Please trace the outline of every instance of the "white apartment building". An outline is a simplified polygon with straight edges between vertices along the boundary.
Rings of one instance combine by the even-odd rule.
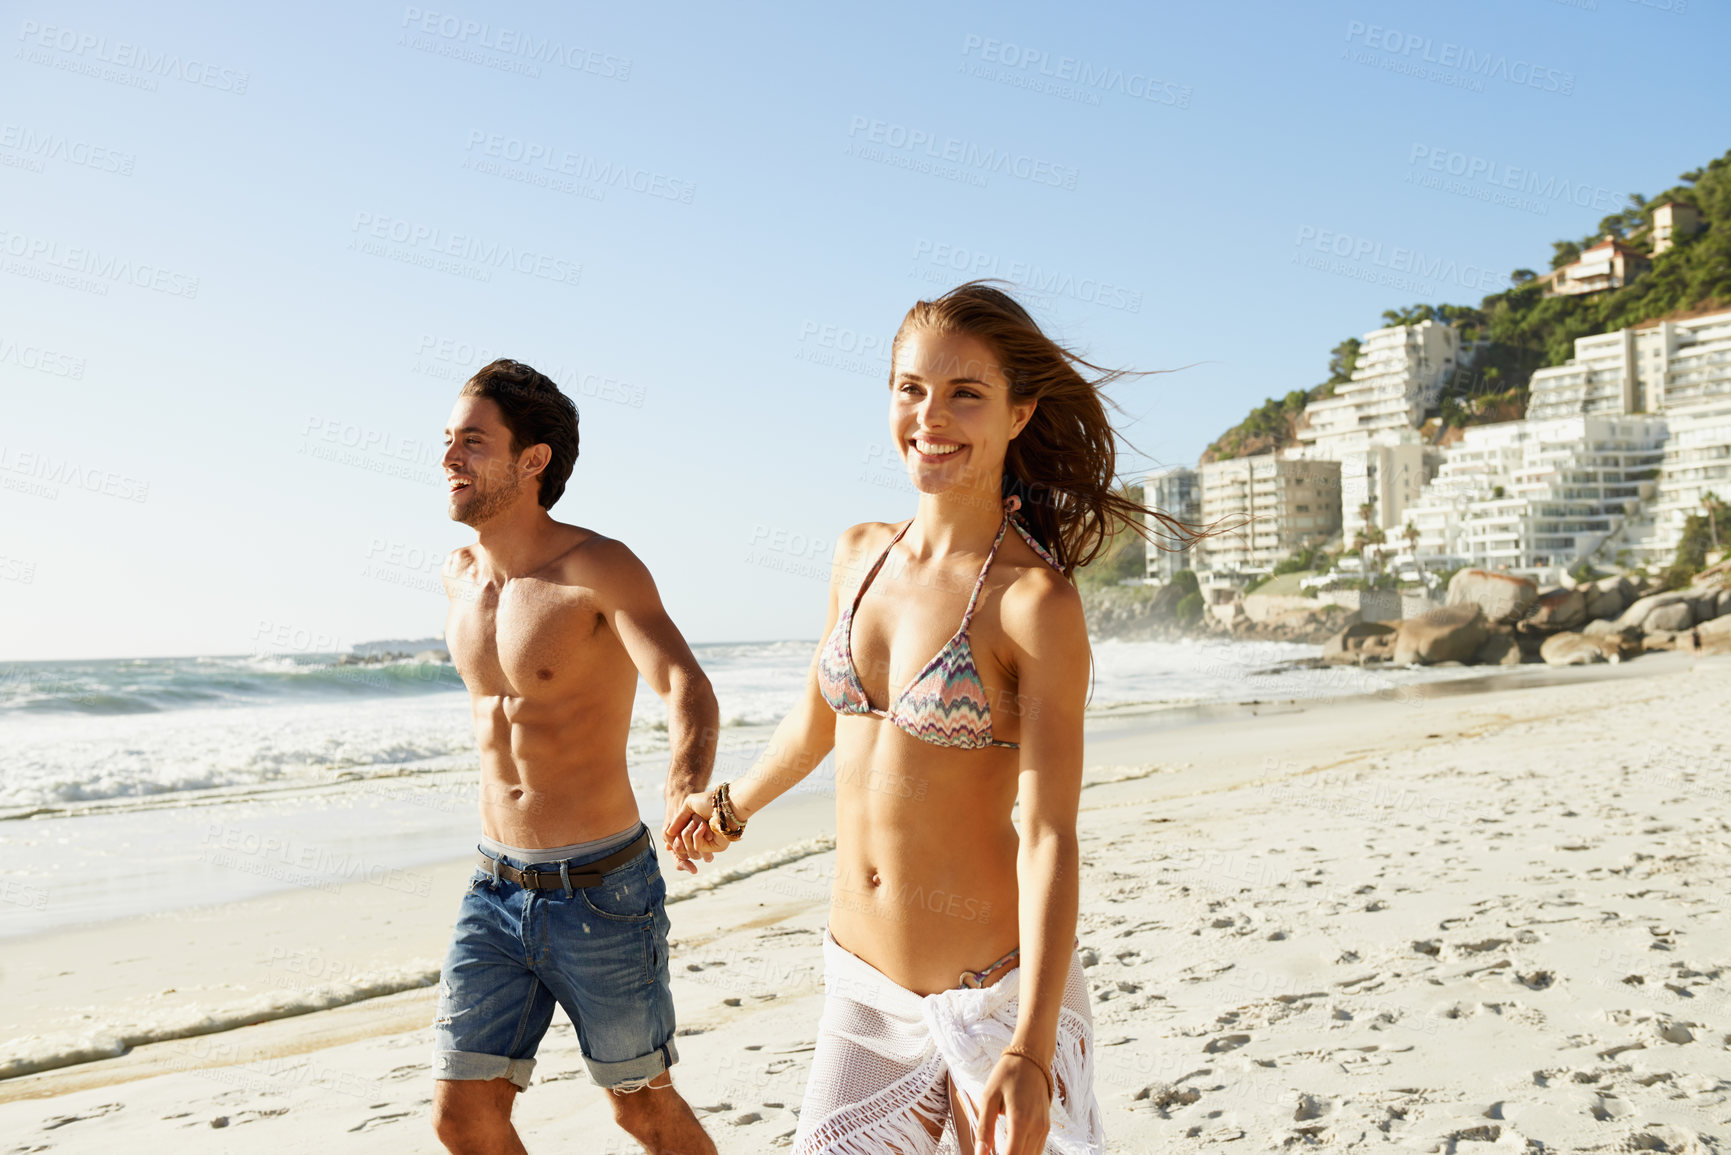
[[[1652,249],[1654,258],[1674,247],[1676,237],[1689,235],[1699,230],[1701,223],[1699,213],[1695,206],[1680,202],[1667,202],[1653,209],[1652,218],[1653,226]]]
[[[1672,439],[1665,445],[1652,502],[1626,524],[1607,548],[1629,548],[1632,560],[1664,564],[1672,559],[1688,514],[1698,512],[1702,494],[1710,490],[1731,497],[1731,311],[1673,322],[1651,322],[1629,329],[1577,339],[1576,356],[1563,366],[1539,370],[1532,376],[1528,420],[1544,420],[1580,415],[1664,414]]]
[[[1151,471],[1145,478],[1144,503],[1178,520],[1191,524],[1200,523],[1202,516],[1201,481],[1198,471],[1180,465]],[[1147,527],[1169,547],[1162,549],[1151,539],[1146,546],[1146,580],[1162,584],[1169,581],[1178,571],[1196,566],[1196,549],[1178,550],[1165,527],[1156,519],[1147,517]]]
[[[1574,356],[1565,365],[1537,370],[1531,378],[1527,419],[1541,420],[1565,416],[1696,411],[1731,402],[1731,312],[1672,322],[1652,322],[1632,328],[1576,339]]]
[[[1712,493],[1722,500],[1731,500],[1731,405],[1719,412],[1669,417],[1669,437],[1665,444],[1653,500],[1647,504],[1640,521],[1631,524],[1612,546],[1628,549],[1632,562],[1665,565],[1673,561],[1688,517],[1702,513],[1705,494]]]
[[[1427,320],[1416,325],[1385,328],[1364,335],[1351,381],[1338,386],[1335,395],[1308,404],[1298,434],[1300,445],[1286,455],[1311,460],[1332,460],[1341,463],[1342,520],[1350,532],[1362,525],[1360,509],[1367,500],[1371,505],[1371,524],[1388,532],[1399,526],[1407,503],[1416,499],[1432,470],[1417,430],[1427,409],[1434,404],[1449,374],[1457,368],[1461,354],[1457,331],[1447,324]]]
[[[1201,522],[1211,525],[1220,523],[1223,531],[1198,543],[1195,569],[1217,575],[1265,572],[1304,546],[1325,542],[1341,529],[1340,466],[1336,461],[1287,458],[1267,454],[1202,464],[1199,470],[1201,481]]]
[[[1643,502],[1657,492],[1654,477],[1664,450],[1668,425],[1662,416],[1624,416],[1583,416],[1506,422],[1465,428],[1461,439],[1447,448],[1436,477],[1406,513],[1418,532],[1416,558],[1425,565],[1453,567],[1465,565],[1523,573],[1548,582],[1640,518]]]
[[[1374,436],[1418,428],[1428,407],[1435,403],[1447,375],[1455,369],[1460,353],[1458,333],[1451,325],[1426,320],[1416,325],[1385,328],[1364,334],[1351,380],[1336,387],[1335,395],[1312,402],[1305,410],[1306,424],[1297,431],[1306,458],[1339,460],[1340,452],[1368,449]]]

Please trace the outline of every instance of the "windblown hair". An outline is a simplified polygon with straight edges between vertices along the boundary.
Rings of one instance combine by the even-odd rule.
[[[550,461],[539,476],[538,501],[542,508],[550,508],[561,498],[579,453],[579,415],[574,403],[547,377],[522,362],[501,358],[485,366],[464,384],[459,395],[489,399],[497,404],[512,438],[510,450],[514,458],[533,445],[546,443],[551,451]]]
[[[907,313],[892,344],[891,363],[907,335],[919,329],[976,337],[995,353],[1014,399],[1038,402],[1029,422],[1007,447],[1000,495],[1020,498],[1020,516],[1032,535],[1057,558],[1067,576],[1098,558],[1126,527],[1166,549],[1185,549],[1211,531],[1134,501],[1116,487],[1116,454],[1121,439],[1109,421],[1103,387],[1128,373],[1095,366],[1047,337],[1020,303],[987,281],[970,281],[930,301],[920,300]]]

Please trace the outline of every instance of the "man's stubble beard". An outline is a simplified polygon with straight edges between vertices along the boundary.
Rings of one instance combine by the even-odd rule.
[[[515,501],[521,487],[520,481],[515,473],[511,473],[507,481],[498,487],[477,492],[473,501],[464,509],[454,514],[454,519],[473,528],[477,528],[501,513]]]

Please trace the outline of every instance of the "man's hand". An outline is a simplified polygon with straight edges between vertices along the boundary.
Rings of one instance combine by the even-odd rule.
[[[676,857],[678,868],[695,874],[697,869],[693,859],[700,857],[706,862],[713,861],[713,855],[726,849],[731,842],[713,832],[708,821],[713,812],[711,797],[708,793],[693,793],[681,798],[670,796],[668,800],[668,817],[664,832],[664,846]]]
[[[1046,1079],[1034,1064],[1017,1055],[1002,1055],[994,1067],[985,1086],[973,1155],[1040,1155],[1050,1127],[1050,1101]],[[1004,1117],[1008,1130],[1007,1144],[1000,1151],[996,1144],[995,1127],[1000,1114]]]

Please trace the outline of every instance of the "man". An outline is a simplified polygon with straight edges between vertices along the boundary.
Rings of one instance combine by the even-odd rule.
[[[536,1050],[558,1003],[573,1021],[590,1076],[608,1091],[616,1121],[650,1151],[713,1155],[715,1148],[672,1083],[674,1014],[669,987],[664,883],[627,777],[626,743],[638,675],[666,701],[672,758],[664,793],[670,813],[708,782],[719,712],[711,686],[665,611],[646,567],[620,541],[550,518],[579,452],[576,407],[549,379],[526,365],[502,358],[479,371],[461,390],[444,434],[450,517],[476,528],[477,541],[450,554],[442,574],[449,601],[446,642],[469,693],[481,759],[481,860],[464,897],[443,972],[436,1020],[434,1124],[439,1139],[455,1154],[524,1152],[510,1118],[514,1096],[528,1086]]]

